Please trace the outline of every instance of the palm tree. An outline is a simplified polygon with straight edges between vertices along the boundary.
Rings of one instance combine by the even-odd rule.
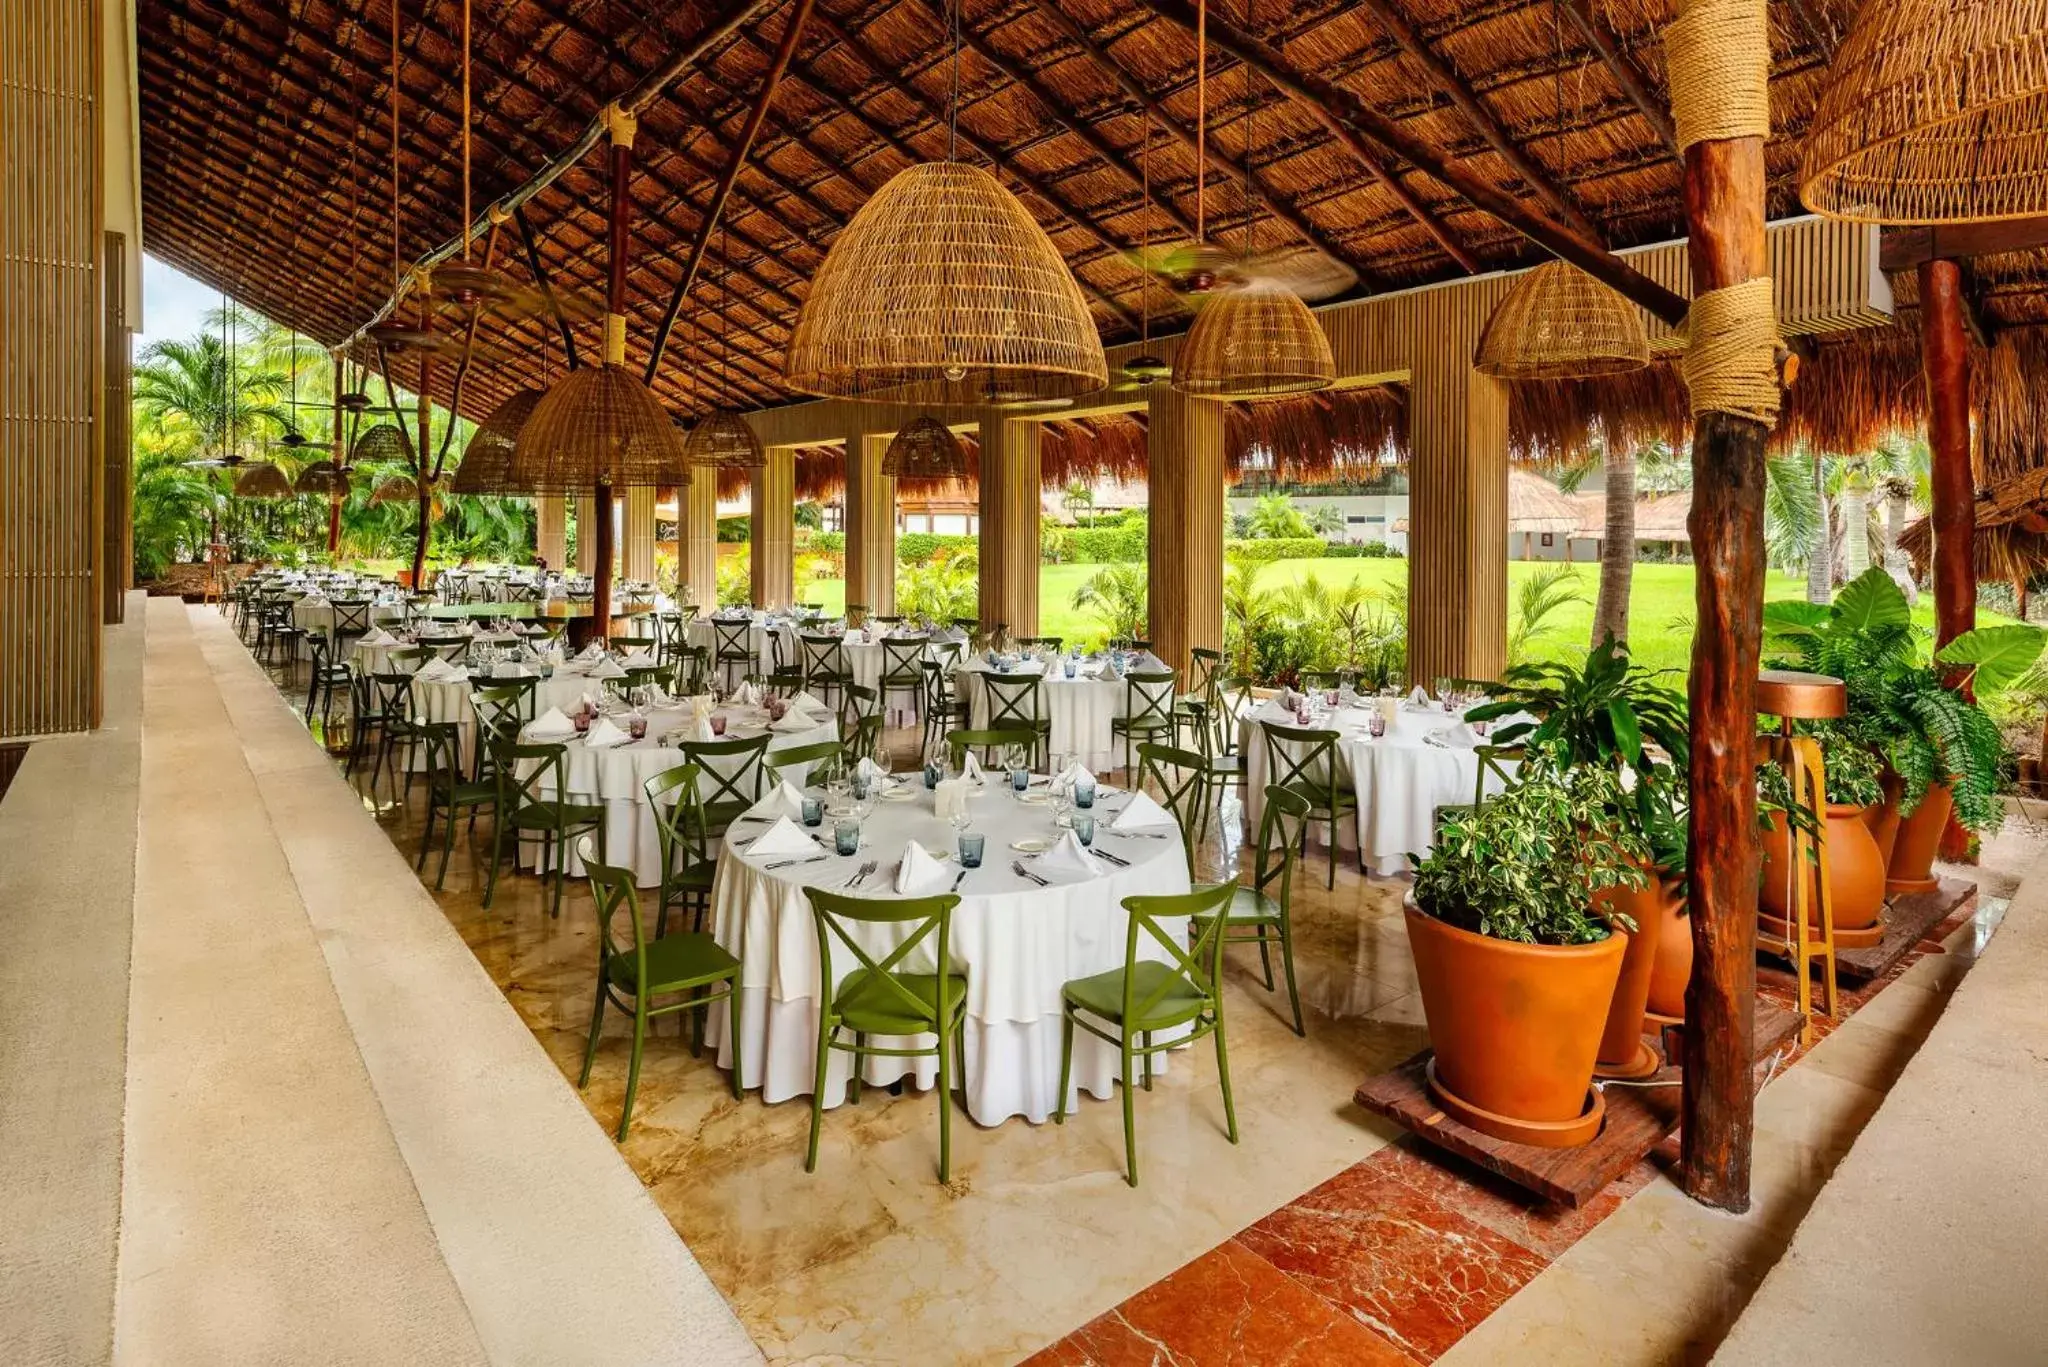
[[[1576,570],[1570,565],[1555,565],[1538,570],[1522,582],[1517,592],[1516,619],[1507,644],[1507,663],[1512,666],[1525,660],[1532,645],[1549,631],[1544,620],[1568,603],[1583,603],[1585,599],[1578,586]]]
[[[1250,518],[1250,532],[1255,537],[1274,539],[1291,539],[1312,536],[1313,532],[1307,519],[1294,507],[1286,494],[1277,492],[1260,496]]]
[[[1813,498],[1816,514],[1811,529],[1806,561],[1808,602],[1818,604],[1829,604],[1832,594],[1833,551],[1824,459],[1818,452],[1811,457]]]
[[[1343,512],[1336,504],[1327,503],[1317,506],[1308,516],[1309,525],[1313,534],[1329,539],[1335,539],[1343,534],[1347,525]]]
[[[1148,586],[1146,567],[1138,564],[1114,564],[1100,569],[1080,586],[1072,600],[1075,608],[1094,608],[1111,638],[1137,638],[1146,635]]]
[[[1781,569],[1796,570],[1804,566],[1814,541],[1814,526],[1823,516],[1805,456],[1786,455],[1767,459],[1765,469],[1765,543],[1768,562]]]
[[[1094,496],[1092,487],[1088,482],[1077,479],[1066,484],[1062,494],[1062,503],[1071,518],[1078,522],[1082,511],[1089,513],[1088,522],[1092,527],[1093,518]]]

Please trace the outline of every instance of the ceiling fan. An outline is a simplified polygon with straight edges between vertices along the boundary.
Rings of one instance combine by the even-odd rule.
[[[1128,255],[1133,264],[1154,277],[1187,306],[1198,309],[1203,298],[1226,289],[1253,287],[1285,289],[1310,303],[1332,297],[1357,285],[1357,272],[1318,249],[1305,244],[1293,244],[1253,254],[1208,241],[1185,241],[1141,248]]]

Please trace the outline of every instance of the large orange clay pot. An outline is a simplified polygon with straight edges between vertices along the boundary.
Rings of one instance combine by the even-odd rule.
[[[1863,807],[1830,803],[1826,808],[1824,826],[1836,948],[1860,948],[1878,944],[1884,931],[1880,918],[1885,896],[1884,866]],[[1791,862],[1786,824],[1783,813],[1773,813],[1760,841],[1764,860],[1759,914],[1765,933],[1783,941],[1793,939],[1789,924]],[[1818,933],[1817,907],[1809,906],[1809,925]]]
[[[1913,812],[1900,818],[1897,838],[1890,855],[1885,886],[1887,892],[1895,894],[1931,891],[1938,885],[1931,872],[1931,866],[1953,807],[1952,795],[1946,785],[1931,785]]]
[[[1660,1052],[1644,1040],[1644,1018],[1661,938],[1669,924],[1671,903],[1683,901],[1676,885],[1667,884],[1649,869],[1649,881],[1641,890],[1615,886],[1596,895],[1595,906],[1611,920],[1616,913],[1627,916],[1638,927],[1633,934],[1615,922],[1614,934],[1625,939],[1626,947],[1615,991],[1609,1008],[1594,1071],[1601,1077],[1640,1078],[1656,1072],[1663,1062]]]
[[[1687,903],[1683,895],[1674,892],[1673,899],[1664,909],[1664,924],[1658,937],[1643,1025],[1644,1033],[1659,1034],[1664,1026],[1683,1022],[1685,1010],[1685,996],[1690,979],[1694,950]]]
[[[1898,807],[1902,786],[1900,778],[1887,766],[1880,779],[1884,799],[1879,804],[1865,809],[1865,817],[1878,847],[1881,860],[1889,867],[1897,836],[1900,819]]]
[[[1605,1104],[1591,1088],[1594,1064],[1627,944],[1621,935],[1583,946],[1538,946],[1505,941],[1458,929],[1424,913],[1410,897],[1403,908],[1434,1052],[1427,1079],[1433,1097],[1456,1121],[1496,1137],[1544,1147],[1569,1147],[1590,1141],[1599,1131]]]

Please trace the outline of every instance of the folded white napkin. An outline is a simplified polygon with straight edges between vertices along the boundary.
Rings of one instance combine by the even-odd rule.
[[[1411,690],[1406,700],[1411,704],[1426,706],[1430,703],[1430,697],[1426,690],[1420,685],[1416,685]]]
[[[897,875],[895,887],[899,894],[914,896],[946,890],[954,875],[946,867],[917,841],[913,839],[907,842]]]
[[[492,668],[491,678],[522,678],[531,676],[531,672],[522,664],[512,661],[501,661]]]
[[[588,677],[599,679],[621,678],[625,676],[625,668],[613,659],[603,658],[590,665],[587,671]]]
[[[773,824],[747,847],[746,853],[751,856],[804,855],[816,852],[819,848],[817,842],[789,817],[778,817]]]
[[[760,691],[753,683],[742,682],[735,691],[731,700],[738,705],[757,708],[762,702]]]
[[[655,666],[656,662],[649,652],[643,649],[634,649],[627,652],[619,662],[624,668]]]
[[[870,758],[863,757],[856,766],[856,774],[871,783],[886,782],[889,777],[888,773],[878,765]]]
[[[757,803],[746,812],[747,816],[783,816],[799,819],[802,813],[803,795],[796,787],[785,780],[779,784]]]
[[[551,707],[526,728],[526,735],[533,740],[553,740],[564,739],[576,734],[574,723],[558,708]]]
[[[831,713],[831,709],[824,703],[806,691],[802,691],[789,700],[790,710],[800,710],[822,715]]]
[[[987,780],[983,767],[972,750],[963,751],[962,779],[975,784],[985,784]]]
[[[460,682],[466,680],[469,676],[466,667],[438,658],[431,660],[417,672],[418,681],[433,683]]]
[[[372,646],[389,646],[397,643],[397,638],[380,627],[374,627],[360,638],[362,644]]]
[[[1448,748],[1472,749],[1481,744],[1483,739],[1468,724],[1461,721],[1450,726],[1437,729],[1431,733],[1432,738]]]
[[[690,737],[693,742],[711,742],[718,739],[711,726],[708,717],[697,717]]]
[[[1069,766],[1053,779],[1055,785],[1077,785],[1085,781],[1093,781],[1095,775],[1078,761]]]
[[[1043,876],[1063,880],[1097,876],[1102,872],[1100,865],[1080,842],[1075,833],[1069,828],[1053,848],[1035,857],[1031,862],[1034,869]]]
[[[579,661],[594,661],[600,658],[605,652],[601,645],[593,641],[584,647],[574,658]]]
[[[607,717],[599,716],[593,723],[586,734],[585,741],[586,748],[597,749],[608,749],[631,742],[630,734],[616,725]]]
[[[1124,831],[1145,829],[1174,825],[1174,818],[1146,793],[1139,791],[1134,794],[1132,799],[1118,814],[1111,823],[1111,829]]]

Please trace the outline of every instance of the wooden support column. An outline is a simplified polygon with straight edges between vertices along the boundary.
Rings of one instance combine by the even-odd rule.
[[[102,622],[109,625],[124,622],[126,593],[132,585],[133,509],[131,478],[133,464],[131,423],[126,418],[132,406],[130,336],[127,320],[127,245],[123,234],[109,230],[104,237],[105,286],[103,290],[101,433],[104,490],[101,533],[104,539],[102,585]]]
[[[690,590],[684,601],[695,603],[701,612],[707,614],[717,607],[717,471],[707,469],[696,472],[693,484],[681,491],[679,539],[679,587]]]
[[[536,498],[536,555],[552,569],[559,572],[567,569],[566,537],[567,501],[562,495],[544,495]]]
[[[347,389],[347,367],[344,353],[338,349],[332,353],[333,364],[330,459],[338,470],[347,471],[347,452],[345,446],[345,414],[340,401],[342,395]],[[336,487],[329,495],[327,550],[331,561],[339,552],[342,509],[346,498],[347,483],[345,478],[336,481]]]
[[[1953,259],[1930,259],[1918,265],[1923,365],[1928,398],[1928,437],[1931,455],[1931,517],[1934,536],[1933,571],[1937,646],[1975,627],[1975,575],[1973,551],[1975,483],[1972,469],[1969,424],[1969,355],[1960,264]]]
[[[846,476],[845,510],[847,602],[866,604],[873,613],[886,615],[894,613],[896,524],[895,517],[895,479],[881,475],[881,462],[891,440],[890,434],[853,433],[845,442]]]
[[[1410,460],[1408,680],[1428,686],[1435,677],[1496,679],[1506,664],[1508,524],[1507,520],[1508,404],[1506,384],[1471,369],[1470,358],[1487,314],[1483,308],[1452,306],[1447,298],[1416,360],[1409,397]]]
[[[652,486],[628,488],[623,501],[622,572],[626,579],[651,583],[655,572],[655,525],[656,489]]]
[[[783,608],[794,603],[793,561],[794,529],[794,449],[787,447],[770,447],[766,466],[754,472],[751,520],[751,583],[754,606],[762,608]]]
[[[1156,653],[1169,668],[1186,673],[1194,646],[1220,650],[1223,644],[1224,454],[1225,404],[1187,397],[1164,386],[1154,386],[1148,397],[1147,427],[1149,522],[1148,561],[1148,632]]]
[[[980,580],[979,617],[984,627],[1004,622],[1013,637],[1039,633],[1039,582],[1041,495],[1040,424],[990,413],[980,422]]]
[[[594,545],[595,501],[591,496],[579,494],[575,499],[576,516],[578,533],[575,560],[575,570],[578,575],[585,576],[592,574],[595,564]]]

